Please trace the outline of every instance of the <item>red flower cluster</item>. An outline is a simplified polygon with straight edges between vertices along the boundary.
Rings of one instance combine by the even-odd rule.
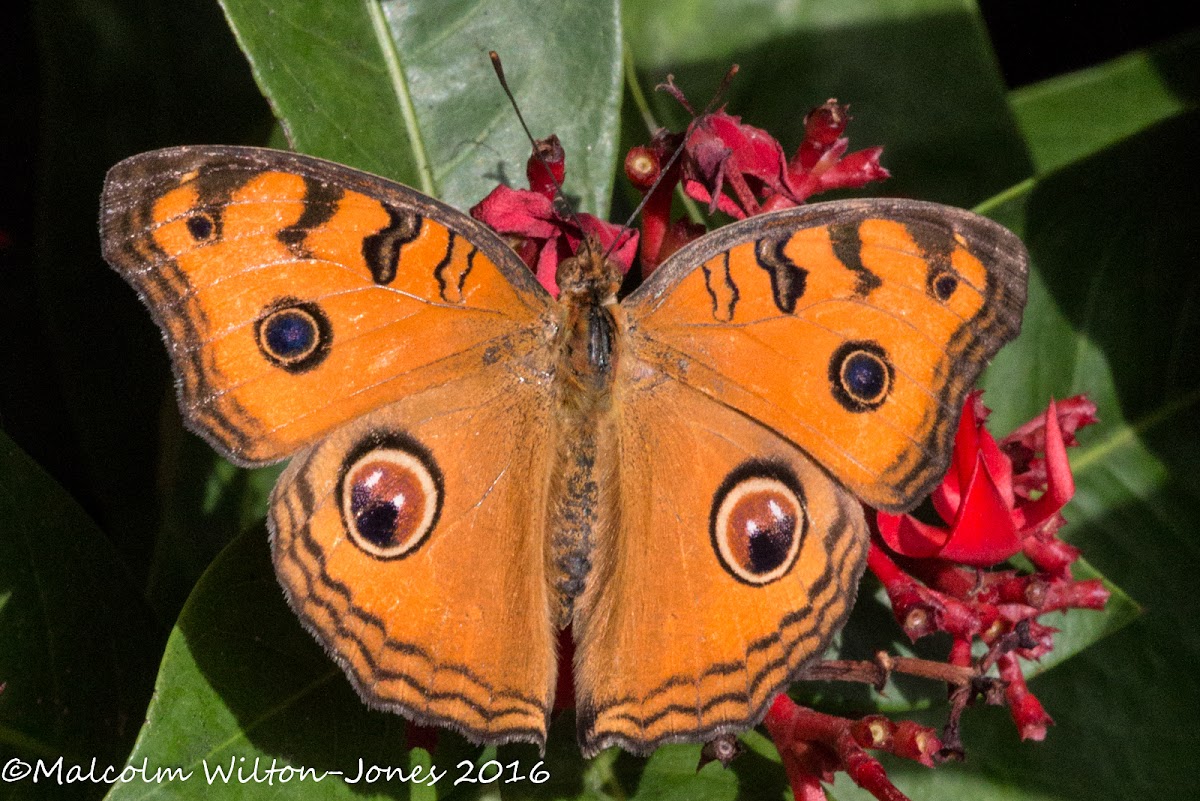
[[[782,145],[764,130],[746,124],[722,110],[697,116],[683,135],[660,130],[648,145],[631,148],[625,162],[627,178],[643,192],[655,187],[643,210],[641,260],[646,274],[682,245],[704,232],[703,226],[670,218],[672,193],[679,182],[688,196],[707,205],[710,214],[718,210],[737,219],[804,203],[812,195],[833,189],[859,187],[890,176],[878,162],[883,148],[873,147],[847,155],[849,140],[842,136],[849,118],[848,108],[831,99],[805,116],[805,136],[793,157],[786,158]],[[670,80],[663,87],[691,112],[691,105]],[[681,142],[685,142],[680,156],[671,162]]]
[[[565,154],[557,135],[535,142],[535,149],[527,163],[528,190],[515,190],[501,184],[470,210],[470,214],[507,238],[510,245],[533,271],[541,284],[557,298],[556,270],[559,262],[573,255],[585,237],[593,237],[605,250],[612,249],[610,256],[628,272],[637,247],[637,233],[599,219],[593,215],[560,210],[555,204],[565,175]]]
[[[882,715],[871,715],[855,721],[825,714],[796,705],[786,694],[779,694],[763,722],[779,751],[796,801],[826,801],[821,782],[833,782],[835,772],[845,771],[853,781],[883,801],[904,801],[905,797],[889,780],[881,763],[866,753],[866,749],[883,750],[933,768],[935,756],[943,746],[933,730],[910,721],[894,722]]]
[[[805,138],[789,160],[780,143],[763,130],[746,124],[722,110],[697,117],[683,135],[661,130],[648,145],[631,148],[625,160],[625,172],[632,184],[643,192],[654,190],[642,209],[640,235],[585,213],[564,212],[554,204],[565,175],[565,153],[556,136],[536,142],[526,170],[529,189],[519,190],[500,185],[469,212],[505,237],[546,288],[557,297],[555,275],[558,263],[574,253],[585,236],[593,236],[606,250],[619,240],[611,255],[627,272],[637,251],[644,277],[676,249],[705,233],[705,226],[682,219],[671,221],[673,192],[681,180],[686,195],[738,219],[767,211],[801,204],[814,194],[836,188],[855,188],[890,176],[878,162],[883,148],[875,147],[846,155],[849,140],[841,136],[849,119],[846,107],[831,99],[805,116]],[[663,86],[690,110],[687,100],[671,82]]]
[[[911,516],[876,512],[876,536],[868,555],[868,566],[884,586],[898,621],[912,640],[941,630],[953,639],[944,671],[926,663],[911,672],[933,678],[943,675],[955,685],[950,720],[940,740],[931,730],[906,721],[897,724],[875,715],[856,721],[824,715],[798,706],[780,694],[764,722],[780,752],[797,801],[823,801],[822,781],[828,782],[839,769],[882,801],[898,801],[905,798],[888,780],[880,764],[864,752],[864,748],[880,749],[930,765],[962,754],[957,728],[960,714],[979,692],[991,703],[1006,703],[1023,739],[1041,740],[1052,720],[1026,684],[1018,659],[1038,659],[1052,650],[1054,629],[1037,621],[1042,614],[1074,608],[1103,609],[1109,593],[1098,580],[1074,581],[1069,568],[1080,552],[1056,537],[1064,521],[1059,511],[1075,492],[1066,453],[1078,428],[1095,422],[1095,405],[1082,396],[1049,405],[1047,411],[997,443],[984,425],[988,413],[977,391],[968,397],[956,436],[951,468],[932,496],[933,506],[946,525],[934,527]],[[987,570],[1021,551],[1035,567],[1031,574],[1012,569]],[[979,639],[987,648],[981,657],[972,656],[972,644]],[[882,666],[874,680],[881,684],[892,666]],[[994,665],[999,679],[987,678]]]
[[[1094,403],[1081,396],[1048,405],[1046,412],[997,443],[983,425],[988,413],[977,392],[968,397],[958,431],[951,468],[931,499],[946,527],[928,525],[909,515],[876,514],[879,538],[869,558],[869,566],[884,585],[898,621],[912,640],[940,630],[953,636],[949,662],[963,666],[972,665],[971,646],[976,637],[984,642],[1003,679],[1014,720],[1023,738],[1041,740],[1051,719],[1028,691],[1016,659],[1037,659],[1051,651],[1054,629],[1037,622],[1042,613],[1071,608],[1103,609],[1109,594],[1099,580],[1074,581],[1069,570],[1080,552],[1056,536],[1065,521],[1059,512],[1075,491],[1065,447],[1075,444],[1074,431],[1096,421]],[[1035,572],[1028,575],[1011,569],[984,571],[1021,551],[1034,564]]]

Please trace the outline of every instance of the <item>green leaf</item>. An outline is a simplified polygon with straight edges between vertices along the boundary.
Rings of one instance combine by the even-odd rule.
[[[627,1],[624,13],[632,54],[654,116],[680,130],[689,119],[672,97],[648,90],[672,72],[697,111],[705,106],[733,61],[742,67],[727,93],[727,110],[778,138],[790,154],[803,138],[803,115],[832,96],[850,105],[853,118],[846,129],[851,151],[879,144],[885,148],[882,163],[893,173],[893,179],[856,192],[916,197],[970,207],[1027,177],[1033,169],[1007,103],[1007,96],[975,4],[961,0],[918,0],[901,4],[878,0],[849,0],[837,3],[779,3],[760,0],[671,0],[667,2]]]
[[[1200,31],[1194,31],[1152,49],[1133,53],[1093,67],[1043,81],[1011,92],[1011,104],[1038,171],[1046,172],[1093,153],[1164,120],[1195,107],[1200,94]]]
[[[162,618],[171,620],[175,618],[199,576],[205,571],[217,554],[241,532],[265,517],[269,496],[282,464],[250,470],[236,467],[214,452],[208,442],[190,433],[164,438],[159,471],[162,512],[147,579],[146,596]],[[178,415],[170,414],[167,418],[178,424]]]
[[[146,702],[160,641],[155,623],[108,540],[81,508],[5,435],[0,432],[0,686],[0,767],[15,759],[52,765],[61,756],[65,770],[96,758],[101,764],[119,762],[131,743]],[[34,781],[5,773],[5,798],[54,798],[87,796],[88,788]]]
[[[253,0],[221,0],[226,13],[263,89],[296,149],[399,180],[465,209],[477,202],[500,182],[522,185],[530,147],[493,74],[487,51],[497,50],[505,60],[510,85],[536,136],[559,135],[567,154],[567,191],[578,198],[582,209],[603,215],[607,211],[616,160],[616,128],[621,89],[620,33],[616,0],[582,4],[514,0],[335,3],[287,2],[266,4]]]
[[[314,778],[339,769],[352,779],[360,756],[368,764],[410,766],[403,749],[404,723],[399,716],[369,711],[358,699],[342,673],[303,629],[285,604],[270,563],[265,530],[261,526],[245,533],[226,549],[197,584],[169,638],[146,722],[127,764],[179,768],[191,777],[145,783],[138,781],[115,785],[107,797],[113,801],[149,798],[258,798],[259,784],[209,779],[217,765],[242,767],[248,775],[258,758],[261,773],[275,761],[276,767],[311,768],[316,772],[304,781],[297,778],[287,785],[287,796],[332,798],[391,797],[387,790],[406,786],[398,782],[361,789],[332,774],[319,782]]]

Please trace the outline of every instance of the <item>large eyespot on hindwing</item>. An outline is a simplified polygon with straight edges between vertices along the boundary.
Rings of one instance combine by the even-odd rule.
[[[804,491],[794,472],[786,464],[756,460],[747,462],[730,472],[714,495],[710,516],[710,534],[712,545],[723,567],[735,578],[744,583],[760,586],[773,582],[788,573],[798,557],[808,526]]]
[[[416,441],[400,433],[376,434],[364,439],[346,458],[338,485],[338,498],[346,531],[356,546],[373,557],[384,560],[404,558],[423,543],[437,524],[441,512],[444,493],[443,478],[431,454]]]
[[[311,302],[304,302],[294,298],[282,298],[268,305],[259,316],[254,328],[256,342],[261,353],[270,363],[290,373],[303,373],[319,365],[328,355],[332,341],[332,328],[328,318],[318,304]]]
[[[869,411],[879,408],[891,393],[894,384],[895,372],[885,350],[878,343],[871,341],[851,341],[845,343],[834,352],[829,364],[829,378],[834,398],[848,411],[857,413]]]

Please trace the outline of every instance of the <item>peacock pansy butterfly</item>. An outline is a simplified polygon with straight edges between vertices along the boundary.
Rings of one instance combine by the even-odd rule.
[[[555,688],[557,630],[572,626],[579,743],[588,756],[611,744],[643,754],[666,742],[707,740],[754,725],[806,661],[822,653],[849,614],[865,559],[869,533],[859,499],[882,510],[907,510],[929,492],[946,468],[961,402],[988,358],[1018,331],[1026,288],[1026,253],[1016,236],[989,220],[958,209],[910,200],[853,200],[802,206],[735,222],[682,248],[620,303],[616,268],[588,248],[560,267],[561,298],[555,301],[502,239],[473,218],[402,185],[319,159],[274,150],[213,146],[172,148],[138,155],[113,167],[104,188],[101,223],[105,258],[136,288],[165,334],[186,422],[227,458],[245,466],[292,458],[272,493],[269,516],[275,570],[292,607],[368,703],[423,723],[454,728],[477,742],[544,741]]]

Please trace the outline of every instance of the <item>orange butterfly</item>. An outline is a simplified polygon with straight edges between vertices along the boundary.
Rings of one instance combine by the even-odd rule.
[[[556,631],[573,625],[579,742],[588,756],[611,744],[643,754],[666,742],[707,740],[754,725],[806,661],[823,653],[852,608],[869,538],[859,499],[884,510],[906,510],[927,494],[945,471],[962,400],[990,356],[1018,331],[1026,289],[1026,252],[1017,238],[995,223],[959,209],[901,199],[817,203],[735,222],[682,248],[629,297],[617,302],[618,272],[591,247],[559,266],[560,300],[551,298],[507,244],[481,223],[414,190],[340,165],[280,151],[234,147],[179,147],[134,156],[111,170],[103,194],[102,232],[105,257],[138,291],[166,336],[187,424],[230,460],[249,466],[292,457],[274,490],[269,515],[275,569],[296,614],[344,670],[366,703],[426,724],[450,727],[479,742],[544,741],[556,678]]]

